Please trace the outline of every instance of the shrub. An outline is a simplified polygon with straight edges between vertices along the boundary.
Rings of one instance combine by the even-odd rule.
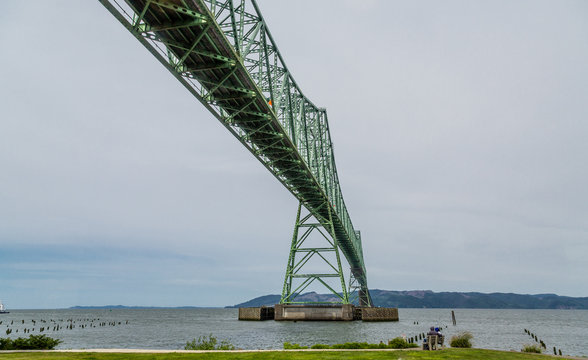
[[[328,345],[324,344],[317,344],[310,346],[310,349],[398,349],[413,348],[420,347],[416,344],[411,344],[402,338],[401,337],[390,340],[388,344],[381,343],[377,344],[372,344],[365,342],[348,342],[341,344]],[[284,345],[284,349],[306,349],[309,347],[302,346],[298,344],[292,344],[287,341]]]
[[[450,341],[450,346],[456,348],[471,348],[472,344],[470,340],[474,337],[473,336],[470,332],[462,332],[452,337]]]
[[[44,335],[30,335],[29,338],[24,338],[20,337],[13,340],[9,338],[0,338],[0,350],[49,350],[53,349],[62,342],[62,340],[51,338]]]
[[[386,344],[383,343],[383,342],[379,342],[381,343],[377,344],[377,348],[381,349],[385,349],[390,348],[390,346]],[[374,344],[368,344],[371,346]]]
[[[216,347],[216,350],[235,350],[235,347],[229,342],[225,340],[221,340],[220,344]]]
[[[387,348],[395,349],[399,349],[414,348],[419,347],[419,345],[414,343],[408,343],[404,338],[400,337],[396,337],[388,342],[388,344]]]
[[[366,349],[370,348],[370,344],[366,342],[358,343],[360,342],[347,342],[343,344],[336,344],[331,347],[334,349]]]
[[[542,351],[541,347],[537,345],[533,345],[525,344],[522,350],[521,350],[522,352],[531,353],[542,353]]]
[[[0,338],[0,350],[13,350],[11,346],[12,340],[9,338]]]
[[[209,337],[203,336],[199,337],[198,340],[194,339],[191,341],[187,342],[184,348],[186,350],[233,350],[236,348],[232,344],[225,340],[221,340],[219,344],[217,338],[211,334],[207,336]]]
[[[336,344],[331,346],[331,348],[336,349],[379,349],[388,348],[388,345],[384,344],[385,343],[375,344],[370,344],[366,342],[347,342],[343,344]]]

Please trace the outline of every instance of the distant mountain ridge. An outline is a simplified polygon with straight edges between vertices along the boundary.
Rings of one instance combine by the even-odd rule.
[[[107,305],[103,306],[72,306],[67,309],[192,309],[211,308],[215,307],[206,307],[190,306],[168,307],[144,306],[135,306],[113,305]]]
[[[394,291],[374,289],[370,291],[375,306],[386,307],[411,308],[459,308],[490,309],[575,309],[588,310],[588,297],[570,297],[553,294],[538,294],[490,293],[468,292],[441,292],[437,293],[429,290]],[[272,306],[280,302],[280,295],[266,295],[232,306],[227,306],[232,308],[243,307]],[[314,291],[297,296],[297,301],[336,301],[336,297],[331,294],[319,294]]]

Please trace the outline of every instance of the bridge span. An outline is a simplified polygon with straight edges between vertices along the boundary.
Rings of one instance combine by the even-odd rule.
[[[360,306],[372,306],[368,286],[360,232],[355,230],[344,201],[337,172],[326,110],[317,106],[304,95],[285,63],[255,0],[99,0],[125,28],[155,56],[176,78],[197,99],[267,168],[300,202],[284,283],[281,304],[298,304],[295,297],[315,281],[322,283],[340,299],[336,303],[350,304],[356,296]],[[325,247],[304,248],[303,244],[310,231],[315,229],[328,234]],[[313,257],[319,257],[326,261],[329,272],[315,273],[304,272],[304,265]],[[339,251],[343,253],[351,269],[349,288],[345,284]],[[340,278],[341,290],[336,289],[327,283],[326,278]],[[326,252],[335,253],[336,261],[329,261],[322,255]],[[306,216],[300,212],[305,208],[310,213]]]

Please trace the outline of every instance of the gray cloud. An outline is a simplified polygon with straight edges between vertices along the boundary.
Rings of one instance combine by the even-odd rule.
[[[258,1],[290,70],[304,91],[317,105],[327,107],[342,189],[355,226],[361,230],[371,288],[529,292],[585,296],[588,291],[580,277],[587,272],[588,208],[588,170],[586,166],[588,119],[588,26],[585,21],[588,6],[583,1],[540,1],[500,2],[370,1],[357,8],[355,2],[315,1],[280,2]],[[94,274],[111,278],[112,298],[98,297],[94,299],[132,304],[148,299],[155,304],[231,304],[257,295],[280,292],[297,202],[194,98],[97,2],[8,3],[0,4],[0,40],[5,51],[0,68],[0,244],[4,248],[25,244],[36,246],[133,247],[195,256],[194,260],[176,264],[162,255],[166,268],[155,285],[149,285],[144,276],[158,273],[140,255],[128,254],[134,265],[118,264],[116,275],[98,265],[91,269]],[[49,279],[24,272],[33,262],[12,268],[12,276],[48,289],[61,281],[69,281],[68,297],[55,294],[48,306],[73,305],[69,299],[88,301],[77,286],[90,276],[74,271],[85,267],[73,257]],[[30,288],[14,282],[2,291],[23,304]],[[158,286],[176,294],[174,300],[161,295]],[[132,294],[123,290],[130,283],[138,284]],[[205,267],[199,255],[212,260]],[[44,265],[48,258],[34,260]]]

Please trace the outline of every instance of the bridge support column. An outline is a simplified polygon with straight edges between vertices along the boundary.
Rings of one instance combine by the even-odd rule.
[[[342,268],[338,244],[334,235],[331,211],[329,209],[329,220],[321,222],[317,221],[310,213],[300,218],[303,207],[301,202],[298,209],[286,271],[283,289],[280,304],[288,305],[303,304],[350,304]],[[316,281],[323,285],[333,296],[333,301],[296,301],[296,297]],[[305,264],[308,269],[308,262],[314,259],[313,265],[318,261],[326,271],[314,271],[307,272],[303,271]],[[322,240],[323,246],[311,245],[304,245],[312,235]],[[331,283],[337,278],[340,282],[341,290],[337,291],[339,287]]]
[[[365,278],[361,268],[352,268],[351,270],[349,284],[349,289],[348,291],[351,304],[359,304],[360,307],[371,307],[373,306],[369,292],[369,291],[365,285],[362,285],[361,279],[362,275]]]

